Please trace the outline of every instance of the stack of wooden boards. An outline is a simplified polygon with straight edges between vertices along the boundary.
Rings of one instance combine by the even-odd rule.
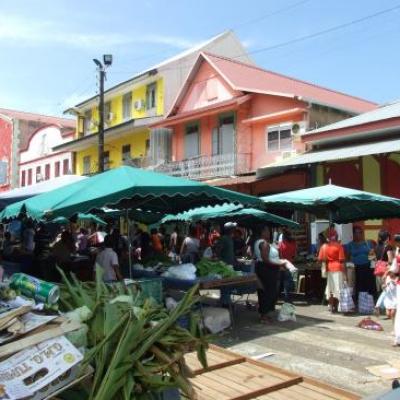
[[[42,342],[65,334],[72,331],[79,329],[81,325],[77,322],[68,320],[66,318],[53,315],[38,314],[32,311],[32,306],[28,305],[22,305],[0,314],[0,360],[26,348]]]
[[[0,325],[0,395],[7,399],[16,400],[28,397],[33,400],[40,400],[48,398],[90,375],[90,370],[81,373],[79,365],[83,358],[81,353],[64,335],[81,328],[81,324],[56,315],[48,315],[34,311],[28,301],[24,301],[22,305],[10,305],[5,302],[1,302]]]
[[[203,369],[195,354],[191,353],[186,356],[186,360],[192,375],[191,381],[195,389],[199,400],[246,400],[250,399],[259,400],[273,399],[278,400],[310,400],[352,400],[361,399],[357,395],[310,378],[303,377],[269,364],[244,357],[211,344],[207,353],[208,369]]]

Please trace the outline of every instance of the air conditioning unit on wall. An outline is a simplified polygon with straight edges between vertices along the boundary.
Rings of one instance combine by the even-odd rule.
[[[139,111],[145,108],[145,101],[143,99],[139,99],[134,102],[134,109],[137,111]]]
[[[306,131],[306,122],[304,121],[300,121],[302,122],[296,122],[292,124],[292,126],[291,130],[293,135],[301,135],[305,133]]]

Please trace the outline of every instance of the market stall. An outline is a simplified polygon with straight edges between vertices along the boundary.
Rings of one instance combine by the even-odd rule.
[[[93,176],[83,180],[11,205],[5,208],[0,215],[0,219],[5,220],[15,218],[22,214],[36,221],[44,218],[53,219],[60,216],[68,218],[80,212],[87,213],[107,207],[121,210],[137,210],[166,213],[176,213],[200,206],[221,204],[228,202],[249,206],[262,207],[262,201],[255,197],[208,185],[204,183],[170,176],[150,171],[127,166],[123,166]]]
[[[329,184],[323,186],[293,191],[262,197],[267,210],[303,211],[312,215],[328,218],[324,221],[311,222],[309,231],[314,230],[314,244],[316,244],[318,233],[323,231],[318,227],[319,223],[326,231],[332,223],[339,234],[344,245],[352,240],[352,225],[347,223],[356,222],[373,219],[396,218],[400,217],[400,199]],[[296,263],[302,276],[301,286],[297,287],[311,297],[322,297],[323,289],[325,282],[321,277],[320,264],[316,262],[315,255],[316,250],[315,246],[310,246],[313,250],[313,254],[304,254]]]

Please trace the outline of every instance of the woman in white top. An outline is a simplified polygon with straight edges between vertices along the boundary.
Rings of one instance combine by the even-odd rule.
[[[196,237],[196,231],[195,227],[191,226],[189,230],[189,234],[184,240],[181,247],[180,252],[180,258],[183,263],[195,263],[199,260],[200,242]]]
[[[260,234],[260,238],[255,242],[254,249],[254,256],[256,260],[256,264],[255,271],[259,280],[262,285],[262,289],[258,289],[257,291],[259,306],[259,310],[261,322],[271,322],[270,314],[275,311],[275,308],[278,296],[278,290],[280,269],[286,267],[287,261],[279,258],[279,252],[277,247],[270,243],[271,235],[268,227],[264,227]]]

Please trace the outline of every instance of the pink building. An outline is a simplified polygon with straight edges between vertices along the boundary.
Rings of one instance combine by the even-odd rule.
[[[20,173],[20,166],[30,160],[49,157],[51,148],[45,142],[35,145],[34,148],[29,149],[31,142],[35,143],[33,136],[38,137],[39,131],[44,128],[52,127],[42,138],[46,137],[54,143],[53,136],[58,138],[58,143],[63,143],[64,140],[70,140],[72,134],[75,129],[75,121],[73,120],[20,111],[0,108],[0,191],[6,191],[18,187],[22,181],[22,177]],[[36,182],[35,172],[28,169],[25,173],[25,184]],[[41,149],[44,146],[50,149],[44,154]],[[68,171],[70,170],[71,162],[71,155],[69,155],[69,162]],[[21,165],[20,164],[20,153],[23,154],[23,160]],[[43,174],[46,174],[46,166],[44,166]]]
[[[372,109],[376,107],[374,103],[256,67],[252,65],[207,53],[201,53],[189,74],[166,118],[153,126],[154,130],[164,131],[168,129],[171,134],[170,160],[155,168],[175,176],[185,176],[195,179],[208,179],[210,183],[229,186],[234,182],[245,181],[249,183],[256,180],[255,175],[256,169],[292,155],[303,150],[304,145],[300,138],[308,130],[341,120]],[[251,188],[245,191],[255,192]]]
[[[73,139],[75,131],[72,129],[63,131],[61,125],[50,125],[39,129],[31,136],[25,148],[20,151],[20,160],[19,164],[20,176],[20,187],[27,186],[41,181],[48,180],[72,173],[73,161],[73,153],[66,151],[61,151],[55,152],[51,149],[56,146],[67,142]]]
[[[0,192],[9,190],[11,184],[10,180],[12,164],[11,160],[12,150],[12,120],[8,117],[4,115],[0,114]]]

